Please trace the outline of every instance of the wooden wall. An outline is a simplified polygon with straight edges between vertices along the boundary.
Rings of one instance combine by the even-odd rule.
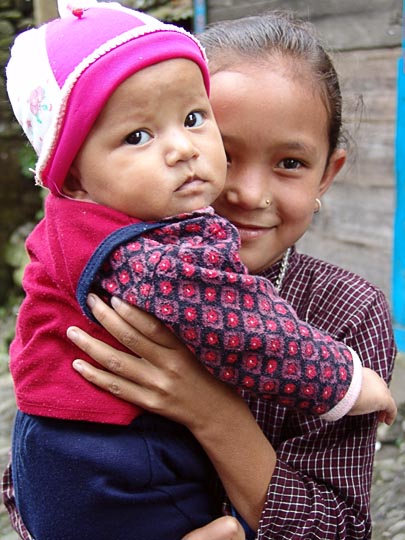
[[[401,0],[208,0],[208,21],[212,22],[217,20],[232,19],[252,14],[256,14],[269,9],[286,9],[294,11],[300,16],[313,21],[328,40],[331,47],[339,49],[374,48],[398,46],[401,42],[401,29],[402,7]]]
[[[229,19],[262,12],[267,9],[290,9],[314,23],[327,44],[333,49],[333,55],[341,80],[345,104],[344,120],[347,128],[355,143],[352,147],[350,161],[325,197],[321,213],[316,216],[311,229],[300,242],[300,249],[355,271],[381,287],[390,300],[391,292],[393,222],[395,201],[394,150],[396,111],[397,61],[401,54],[401,34],[402,4],[401,0],[238,0],[208,0],[208,22]]]

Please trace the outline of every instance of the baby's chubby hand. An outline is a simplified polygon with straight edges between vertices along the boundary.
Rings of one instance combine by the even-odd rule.
[[[376,412],[378,412],[378,418],[379,422],[383,422],[390,425],[394,422],[397,414],[397,407],[394,399],[385,381],[374,371],[368,368],[363,367],[362,380],[362,387],[358,399],[353,407],[347,415],[354,416]]]

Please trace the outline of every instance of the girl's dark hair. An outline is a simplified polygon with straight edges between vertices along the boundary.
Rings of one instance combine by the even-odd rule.
[[[342,97],[338,77],[330,57],[323,46],[313,27],[310,23],[294,18],[290,12],[270,11],[263,14],[234,20],[216,22],[198,36],[206,51],[210,64],[211,73],[215,73],[237,64],[242,58],[254,62],[268,59],[275,56],[286,56],[295,61],[294,65],[309,69],[320,86],[321,94],[329,115],[329,156],[342,141]],[[303,71],[298,69],[298,73]]]

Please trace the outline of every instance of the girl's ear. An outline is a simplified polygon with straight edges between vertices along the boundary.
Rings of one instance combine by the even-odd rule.
[[[327,166],[319,186],[319,196],[322,196],[329,188],[335,178],[340,171],[343,167],[346,161],[347,155],[346,149],[341,148],[337,148],[333,153],[330,158]]]
[[[79,172],[76,166],[72,165],[63,185],[62,190],[63,194],[73,199],[89,200],[89,196],[87,191],[83,187],[81,181]]]

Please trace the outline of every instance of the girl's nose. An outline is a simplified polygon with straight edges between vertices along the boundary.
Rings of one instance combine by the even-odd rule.
[[[178,162],[185,161],[198,157],[199,153],[198,149],[193,142],[190,136],[186,133],[182,133],[176,132],[171,136],[166,153],[166,161],[167,165],[171,167],[176,165]]]
[[[229,204],[240,207],[245,210],[252,210],[268,208],[272,203],[272,196],[267,175],[256,172],[256,174],[251,173],[247,174],[235,175],[229,174],[227,180],[225,188],[222,195]]]

